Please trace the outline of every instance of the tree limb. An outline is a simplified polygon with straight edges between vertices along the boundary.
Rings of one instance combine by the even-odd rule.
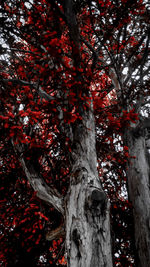
[[[10,82],[15,84],[19,84],[25,86],[29,86],[38,88],[37,87],[37,85],[38,84],[34,83],[18,79],[0,79],[0,81],[5,82],[5,83]],[[41,87],[40,85],[38,89],[37,89],[37,93],[43,98],[48,101],[56,99],[52,96],[51,96],[44,91]]]
[[[56,209],[63,215],[64,215],[63,199],[62,198],[59,192],[55,189],[50,188],[46,183],[41,175],[36,171],[34,167],[30,162],[26,162],[23,156],[23,152],[22,145],[18,144],[16,146],[12,140],[12,142],[13,146],[17,154],[19,154],[19,160],[25,173],[28,180],[30,184],[36,193],[37,193],[37,197],[38,197],[43,200],[49,205],[51,205]]]
[[[55,240],[61,237],[64,237],[65,235],[64,224],[61,224],[60,226],[53,230],[48,232],[46,235],[46,240],[51,241],[55,239]]]

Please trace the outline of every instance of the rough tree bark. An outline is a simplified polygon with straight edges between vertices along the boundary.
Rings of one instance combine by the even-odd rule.
[[[130,125],[130,129],[124,129],[124,145],[127,145],[129,149],[129,154],[131,157],[128,164],[127,171],[128,191],[129,199],[132,203],[133,207],[134,226],[135,232],[135,241],[136,253],[138,258],[137,261],[136,266],[141,267],[146,267],[150,266],[150,167],[149,163],[147,159],[147,154],[145,142],[145,129],[150,127],[150,120],[145,118],[140,122],[136,125]],[[112,80],[118,99],[122,98],[121,97],[121,90],[117,75],[113,69],[110,70],[109,75]],[[140,109],[141,102],[137,103],[137,108]],[[122,83],[123,78],[119,79]]]
[[[91,267],[95,266],[100,267],[112,267],[111,237],[110,232],[109,202],[101,186],[97,170],[97,160],[95,142],[95,123],[92,109],[91,107],[86,110],[82,109],[82,119],[77,120],[72,126],[69,131],[72,142],[72,150],[70,159],[72,168],[70,180],[70,186],[64,202],[59,193],[55,190],[47,186],[42,176],[37,172],[35,167],[32,163],[24,161],[23,150],[23,145],[13,145],[15,149],[19,154],[19,158],[25,173],[31,185],[36,192],[38,197],[49,204],[54,206],[64,217],[65,225],[62,225],[55,231],[48,233],[47,240],[51,240],[58,237],[66,234],[66,247],[68,267]]]
[[[66,210],[66,245],[68,265],[70,267],[90,267],[95,266],[99,267],[106,266],[111,267],[112,265],[111,245],[109,211],[109,204],[100,184],[97,169],[97,162],[95,142],[95,126],[92,106],[85,111],[81,104],[79,114],[82,118],[82,120],[77,120],[70,129],[72,134],[69,136],[73,143],[72,148],[71,159],[72,171],[70,179],[70,187],[66,199],[65,212]],[[79,31],[73,1],[71,0],[64,0],[64,11],[70,35],[70,40],[73,41],[72,50],[72,58],[74,63],[74,67],[78,69],[80,65],[80,42]],[[79,91],[83,93],[84,90],[83,86],[77,89],[76,95],[78,96]],[[77,80],[82,80],[82,77],[78,74]]]
[[[127,171],[128,189],[129,198],[132,203],[133,207],[134,224],[135,232],[135,243],[138,257],[137,261],[136,266],[141,267],[146,267],[150,266],[150,167],[148,162],[147,157],[145,142],[145,137],[140,134],[139,129],[137,134],[137,130],[131,130],[126,133],[126,144],[128,145],[129,149],[130,156],[133,157],[130,161]]]
[[[105,194],[102,189],[98,175],[97,168],[97,161],[95,143],[95,126],[93,114],[91,110],[83,112],[82,119],[77,121],[72,129],[73,149],[71,154],[72,166],[72,172],[70,180],[70,186],[66,201],[66,245],[68,261],[68,266],[75,267],[90,267],[95,266],[100,267],[104,266],[111,267],[112,265],[111,245],[109,211],[109,202]]]

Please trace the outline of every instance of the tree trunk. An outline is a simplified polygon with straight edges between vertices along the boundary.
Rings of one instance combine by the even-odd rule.
[[[109,203],[105,194],[102,190],[97,170],[97,161],[95,143],[95,123],[92,111],[85,111],[82,115],[82,119],[75,122],[72,128],[73,149],[71,154],[72,166],[72,172],[70,180],[70,186],[66,200],[66,244],[68,267],[94,267],[92,266],[100,267],[104,266],[108,267],[112,267],[111,241],[110,232]]]
[[[127,135],[127,144],[129,148],[130,156],[135,157],[131,161],[127,171],[128,187],[129,199],[131,200],[133,207],[134,224],[135,230],[135,243],[138,256],[137,265],[135,266],[142,267],[146,267],[150,266],[150,177],[149,179],[150,171],[149,166],[146,154],[145,137],[141,136],[135,136],[134,132],[130,131]]]

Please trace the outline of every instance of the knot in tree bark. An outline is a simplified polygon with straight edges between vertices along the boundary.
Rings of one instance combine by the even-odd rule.
[[[106,198],[106,196],[104,192],[96,189],[94,190],[93,190],[91,195],[92,205],[94,206],[98,206],[100,204],[104,203]]]
[[[86,200],[86,208],[92,212],[93,214],[93,212],[97,214],[98,215],[102,214],[102,215],[104,214],[107,201],[107,199],[106,195],[102,190],[98,189],[95,189],[91,191]]]

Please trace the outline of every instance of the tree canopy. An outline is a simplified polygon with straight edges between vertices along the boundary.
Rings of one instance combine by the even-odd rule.
[[[76,135],[80,135],[81,128],[85,127],[90,133],[92,126],[81,124],[84,112],[93,111],[96,129],[96,142],[97,168],[102,186],[111,203],[111,217],[114,266],[135,266],[136,256],[133,232],[132,206],[128,198],[126,180],[127,180],[126,167],[131,158],[128,147],[123,140],[125,130],[131,127],[136,128],[144,118],[142,116],[149,116],[150,50],[150,6],[147,0],[106,0],[84,1],[67,0],[63,1],[33,0],[7,0],[0,4],[0,29],[1,33],[0,56],[0,83],[1,106],[0,115],[1,123],[0,138],[1,156],[0,160],[1,194],[1,263],[10,266],[25,265],[32,261],[32,266],[66,265],[66,260],[64,256],[65,251],[64,208],[64,201],[67,197],[70,181],[72,166],[78,146],[75,141],[74,129],[77,129]],[[92,154],[88,156],[92,163]]]

